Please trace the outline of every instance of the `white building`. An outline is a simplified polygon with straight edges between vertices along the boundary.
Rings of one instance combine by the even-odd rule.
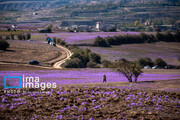
[[[100,31],[100,22],[96,22],[96,31]]]

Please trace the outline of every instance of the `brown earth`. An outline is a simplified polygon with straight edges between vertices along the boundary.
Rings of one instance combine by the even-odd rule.
[[[10,47],[6,50],[8,51],[0,51],[0,61],[3,62],[10,62],[19,63],[23,63],[27,64],[28,62],[32,60],[36,60],[42,63],[51,63],[52,61],[53,60],[57,58],[63,54],[60,51],[60,49],[50,45],[44,43],[29,41],[30,42],[26,41],[9,40],[7,41],[10,45]],[[50,60],[51,62],[49,62]]]
[[[8,94],[4,93],[5,90],[1,89],[0,92],[1,96],[0,101],[2,101],[0,104],[0,119],[6,120],[13,119],[91,119],[99,119],[97,120],[106,119],[137,119],[160,120],[169,120],[171,119],[176,120],[180,119],[179,113],[180,111],[180,93],[173,92],[169,92],[153,90],[124,89],[114,88],[89,87],[86,86],[82,87],[78,87],[74,86],[68,87],[62,87],[55,89],[50,89],[46,91],[48,93],[39,93],[39,90],[29,89],[24,89],[25,93],[22,93],[23,90],[19,90],[22,92],[19,94]]]

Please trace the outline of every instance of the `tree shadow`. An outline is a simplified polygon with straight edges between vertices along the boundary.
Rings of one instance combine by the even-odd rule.
[[[136,83],[153,83],[157,81],[155,81],[139,81]]]
[[[7,52],[15,52],[15,50],[4,50]]]

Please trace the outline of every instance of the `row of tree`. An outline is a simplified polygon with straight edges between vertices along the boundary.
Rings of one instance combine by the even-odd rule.
[[[9,36],[5,36],[5,37],[4,39],[1,35],[1,39],[9,40],[12,39],[10,40],[15,40],[15,36],[16,36],[18,40],[27,40],[31,39],[31,34],[29,33],[27,34],[18,34],[16,35],[12,34]]]
[[[167,63],[163,60],[161,58],[157,58],[153,61],[149,58],[140,58],[139,60],[135,61],[129,61],[125,59],[119,59],[118,61],[114,62],[112,62],[105,60],[102,62],[103,66],[106,67],[112,68],[119,72],[128,79],[129,82],[137,82],[138,77],[144,72],[142,70],[144,66],[148,66],[147,65],[152,67],[152,66],[156,65],[163,68],[163,67],[167,65]]]
[[[156,35],[152,35],[151,33],[151,35],[143,33],[142,33],[138,35],[122,35],[118,36],[110,37],[103,38],[99,36],[95,38],[93,45],[96,46],[104,47],[108,47],[112,45],[130,44],[146,43],[159,42],[159,41],[170,42],[180,42],[180,33],[179,31],[174,34],[173,34],[169,31],[168,31],[164,34],[157,32]]]
[[[133,62],[139,63],[138,64],[142,67],[140,68],[144,68],[146,66],[151,66],[149,67],[158,66],[159,68],[163,68],[168,65],[162,58],[155,58],[154,61],[150,58],[148,57],[143,57],[145,58],[140,58],[137,60]],[[102,61],[102,63],[103,67],[108,68],[112,68],[114,63],[106,60]],[[124,59],[117,60],[120,61],[129,61],[127,60],[123,58]]]
[[[64,67],[69,68],[85,68],[87,67],[94,68],[98,67],[98,65],[96,65],[101,63],[101,59],[100,55],[99,55],[95,53],[91,52],[91,50],[87,49],[84,50],[74,46],[73,46],[70,48],[73,53],[73,55],[72,55],[70,60],[67,60],[65,64],[64,63]]]

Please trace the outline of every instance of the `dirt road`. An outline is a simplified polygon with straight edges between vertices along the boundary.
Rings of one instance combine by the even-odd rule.
[[[0,66],[1,68],[0,70],[14,70],[18,69],[16,70],[29,69],[27,70],[34,69],[32,70],[36,69],[34,70],[39,69],[62,69],[62,64],[65,63],[65,62],[68,58],[69,60],[72,54],[71,51],[64,47],[59,45],[55,45],[59,48],[60,48],[62,55],[55,59],[50,60],[49,62],[54,63],[53,66],[43,66],[33,65],[17,63],[0,62]]]
[[[70,59],[71,55],[72,55],[71,51],[66,48],[59,45],[56,45],[57,47],[65,51],[66,53],[66,58],[61,60],[57,62],[52,66],[55,68],[63,68],[60,66],[64,63],[65,63],[66,60]]]

